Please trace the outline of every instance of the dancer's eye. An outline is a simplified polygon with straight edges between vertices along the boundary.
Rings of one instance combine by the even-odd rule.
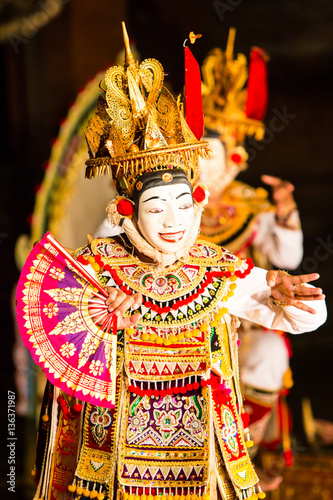
[[[156,208],[149,210],[149,213],[161,213],[163,210],[160,208]]]

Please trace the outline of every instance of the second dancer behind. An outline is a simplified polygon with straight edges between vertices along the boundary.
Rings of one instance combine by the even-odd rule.
[[[212,153],[211,158],[202,160],[200,164],[200,180],[209,186],[210,196],[202,218],[201,235],[206,240],[223,246],[244,258],[252,257],[256,265],[267,268],[273,266],[289,270],[297,268],[301,261],[303,253],[303,238],[298,211],[293,195],[294,188],[291,183],[268,175],[262,176],[262,180],[272,187],[273,206],[268,200],[268,193],[262,188],[254,188],[235,179],[239,173],[247,168],[248,155],[244,147],[245,138],[253,136],[258,140],[263,138],[264,132],[263,118],[267,104],[267,81],[266,66],[267,54],[258,47],[252,48],[249,72],[244,54],[233,55],[235,30],[231,28],[226,50],[215,48],[207,56],[202,66],[204,99],[205,138],[209,143]],[[289,389],[292,382],[289,364],[289,346],[285,332],[268,330],[243,320],[240,332],[240,373],[246,408],[250,415],[251,436],[255,443],[254,451],[260,443],[272,444],[281,441],[281,423],[277,415],[282,393]],[[283,477],[266,477],[265,485],[267,489],[274,489]],[[290,450],[285,450],[286,457],[290,464]],[[288,423],[284,422],[284,433],[288,432]],[[284,441],[285,445],[289,443],[288,436]]]

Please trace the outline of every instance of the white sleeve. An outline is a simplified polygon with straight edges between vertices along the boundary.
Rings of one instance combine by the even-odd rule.
[[[233,295],[226,303],[229,313],[270,329],[276,329],[295,334],[298,333],[309,332],[317,329],[326,321],[327,313],[325,302],[324,300],[304,302],[317,311],[315,315],[296,308],[292,306],[272,306],[268,305],[268,299],[271,294],[271,290],[266,283],[266,270],[254,267],[247,277],[236,281],[237,287]]]
[[[118,226],[115,226],[111,225],[107,219],[104,219],[104,220],[100,225],[94,232],[94,236],[95,238],[102,237],[100,238],[111,237],[120,234],[124,232],[122,228]]]
[[[277,223],[274,212],[263,212],[258,219],[258,227],[256,236],[254,240],[253,244],[274,266],[284,269],[295,269],[300,265],[303,255],[303,234],[301,229],[292,230],[281,226]]]

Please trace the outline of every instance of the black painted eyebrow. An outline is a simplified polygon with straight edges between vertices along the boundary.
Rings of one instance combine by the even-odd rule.
[[[181,194],[176,197],[176,199],[178,199],[183,196],[186,195],[190,195],[190,196],[192,195],[188,192],[185,192]]]
[[[144,203],[154,199],[160,199],[162,201],[166,201],[166,199],[163,199],[158,196],[154,196],[148,199],[143,201],[142,203]]]
[[[149,201],[154,199],[158,199],[162,201],[167,201],[167,200],[162,198],[158,196],[153,196],[148,199],[141,202],[144,203],[145,203]],[[188,192],[183,192],[185,193],[182,193],[175,198],[178,199],[181,197],[185,195],[190,195],[190,196],[192,195]]]

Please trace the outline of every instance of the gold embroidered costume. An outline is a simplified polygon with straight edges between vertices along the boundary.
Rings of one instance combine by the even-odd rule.
[[[234,498],[243,491],[250,495],[255,494],[257,479],[247,453],[242,421],[242,402],[238,382],[237,343],[236,322],[228,314],[226,306],[229,297],[233,295],[238,281],[248,275],[252,267],[251,261],[242,261],[220,247],[198,240],[183,260],[162,270],[143,263],[119,242],[111,239],[96,239],[88,246],[77,251],[76,256],[81,264],[93,267],[102,286],[119,287],[128,294],[139,291],[143,294],[142,319],[137,326],[118,333],[117,395],[115,408],[104,408],[82,403],[81,422],[83,437],[75,469],[75,450],[71,454],[72,472],[60,475],[62,488],[67,480],[67,487],[80,498],[96,492],[98,498],[113,498],[114,485],[124,498],[156,496],[208,498],[215,495],[215,461],[223,459],[225,481],[219,480],[222,498]],[[63,415],[64,404],[57,422],[58,434],[68,434],[66,426],[74,420]],[[53,476],[59,468],[55,462],[51,467],[51,487],[48,499],[57,498]],[[222,379],[210,371],[214,363],[219,365]],[[39,473],[45,481],[45,461]],[[218,452],[215,456],[215,438]],[[45,408],[51,405],[48,399]]]

